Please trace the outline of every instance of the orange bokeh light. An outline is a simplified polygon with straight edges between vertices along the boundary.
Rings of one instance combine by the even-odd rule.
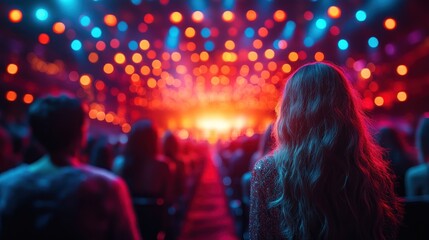
[[[181,13],[179,12],[175,12],[171,13],[170,17],[170,21],[173,23],[180,23],[183,19],[183,17]]]
[[[9,20],[14,23],[17,23],[23,20],[22,19],[23,16],[21,11],[17,9],[14,9],[9,12]]]
[[[197,23],[202,22],[204,19],[204,14],[200,11],[196,11],[192,13],[192,20]]]
[[[292,62],[294,62],[298,60],[299,58],[298,54],[295,52],[290,52],[288,56],[289,60]]]
[[[9,74],[13,75],[17,73],[19,68],[18,67],[16,64],[10,63],[12,64],[8,64],[7,69],[6,69]]]
[[[113,73],[114,69],[113,65],[109,63],[106,63],[103,68],[103,70],[106,74],[110,74]]]
[[[392,30],[396,28],[396,20],[392,18],[387,18],[384,22],[384,27],[389,30]]]
[[[225,11],[224,13],[223,11],[222,18],[225,22],[232,22],[234,20],[235,16],[233,12],[229,11]]]
[[[122,53],[116,53],[114,57],[114,61],[119,64],[121,64],[125,63],[126,59],[124,54]]]
[[[143,58],[141,54],[139,53],[134,53],[132,56],[132,61],[135,63],[139,63],[141,62]]]
[[[29,94],[25,94],[23,97],[23,102],[27,104],[31,104],[32,103],[34,99],[33,95]]]
[[[80,84],[83,86],[87,86],[91,84],[91,78],[87,75],[85,74],[81,76],[80,79]]]
[[[374,104],[377,106],[383,106],[384,102],[384,98],[380,96],[377,96],[374,100]]]
[[[98,62],[99,58],[98,54],[94,52],[92,52],[88,55],[88,59],[91,63],[95,63]]]
[[[401,91],[397,93],[397,97],[398,101],[403,102],[407,100],[407,93],[405,91]]]
[[[227,40],[225,43],[225,48],[229,50],[233,50],[235,48],[235,44],[234,41],[230,40]]]
[[[248,21],[255,21],[257,17],[257,13],[253,10],[248,10],[246,13],[246,17]]]
[[[66,28],[64,23],[60,22],[57,22],[53,24],[52,28],[53,32],[57,34],[61,34],[64,33],[65,29]]]
[[[17,98],[17,93],[14,91],[8,91],[6,94],[6,100],[11,101],[11,102],[16,100]]]
[[[316,52],[314,56],[314,58],[315,60],[321,62],[319,61],[323,61],[325,57],[323,53],[321,52]]]
[[[336,19],[339,18],[341,15],[341,9],[339,7],[335,6],[330,6],[332,7],[329,7],[327,12],[329,17],[334,18],[332,19]]]
[[[150,45],[149,41],[145,39],[144,39],[140,41],[139,46],[141,50],[145,50],[149,49]]]
[[[116,26],[117,22],[117,19],[115,15],[111,14],[108,14],[104,16],[104,23],[108,26],[112,27]]]
[[[278,10],[276,11],[275,11],[273,15],[273,19],[277,22],[280,22],[285,21],[286,17],[287,17],[285,12],[282,10]]]
[[[399,75],[403,76],[407,74],[408,70],[407,66],[403,65],[399,65],[396,70],[398,74]]]
[[[196,32],[194,28],[190,27],[186,28],[185,32],[185,36],[189,38],[193,38],[195,36]]]
[[[264,54],[267,59],[271,59],[274,58],[275,54],[274,50],[270,49],[267,49]]]

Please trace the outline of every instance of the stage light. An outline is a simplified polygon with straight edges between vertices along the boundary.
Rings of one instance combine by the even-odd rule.
[[[210,29],[206,27],[204,27],[201,31],[201,35],[203,38],[207,38],[210,37],[211,33]]]
[[[14,23],[18,23],[22,21],[22,18],[23,16],[21,11],[17,9],[12,9],[9,13],[9,20]]]
[[[128,24],[124,21],[122,21],[118,23],[117,27],[119,31],[123,32],[127,31],[128,27]]]
[[[104,17],[104,23],[108,26],[112,27],[116,26],[117,22],[117,19],[115,15],[111,14],[106,14]]]
[[[355,18],[359,21],[361,22],[366,20],[367,16],[365,11],[361,10],[358,10],[355,15]]]
[[[338,47],[340,50],[344,50],[348,49],[349,43],[348,45],[348,41],[344,39],[340,39],[338,42]]]
[[[405,91],[401,91],[397,93],[397,97],[398,101],[403,102],[407,100],[407,93]]]
[[[71,42],[71,47],[74,51],[78,51],[82,48],[82,44],[81,41],[80,41],[76,39]]]
[[[290,52],[288,56],[288,58],[291,62],[295,62],[297,61],[299,57],[297,53],[293,51],[294,52]]]
[[[50,39],[50,38],[47,34],[43,33],[42,33],[38,36],[38,40],[41,44],[45,45],[49,43]]]
[[[314,59],[319,62],[323,61],[325,57],[323,53],[321,52],[316,52],[314,56]]]
[[[146,76],[150,74],[151,69],[147,66],[145,65],[143,65],[140,69],[141,74]]]
[[[53,32],[57,34],[61,34],[64,33],[65,29],[65,24],[61,22],[58,22],[54,23],[52,28]]]
[[[341,9],[339,7],[335,6],[330,6],[332,7],[329,7],[327,12],[329,17],[334,18],[332,19],[336,19],[339,18],[341,15]]]
[[[294,21],[290,20],[288,20],[283,30],[282,35],[286,40],[291,39],[295,31],[296,27],[296,23]]]
[[[287,48],[288,44],[286,40],[280,40],[278,43],[278,48],[281,49],[282,49],[282,50]]]
[[[244,32],[246,37],[249,38],[253,38],[255,34],[255,32],[253,28],[249,27],[247,27]]]
[[[47,10],[43,8],[40,8],[36,10],[35,15],[38,20],[42,21],[46,21],[48,19],[49,15],[49,14]]]
[[[108,63],[107,63],[103,66],[103,70],[106,74],[110,74],[113,73],[114,69],[114,66],[112,64]]]
[[[374,99],[374,103],[375,105],[381,107],[379,106],[383,106],[384,102],[384,98],[380,96],[378,96]]]
[[[318,19],[316,22],[316,26],[317,28],[322,30],[326,28],[327,27],[327,23],[325,19]]]
[[[9,74],[14,75],[17,73],[19,68],[18,67],[16,64],[11,63],[10,65],[9,63],[6,69]]]
[[[224,11],[222,15],[222,19],[226,22],[232,22],[234,19],[235,18],[234,13],[228,10],[229,11]]]
[[[209,54],[206,52],[204,51],[200,53],[200,60],[204,62],[209,60]]]
[[[144,39],[140,41],[139,46],[141,50],[146,50],[150,48],[150,44],[148,40]]]
[[[276,11],[275,11],[273,15],[273,19],[277,22],[281,22],[285,21],[286,17],[287,17],[286,13],[282,10],[278,10]]]
[[[255,21],[257,18],[257,13],[253,10],[248,10],[246,13],[246,17],[248,21]]]
[[[203,21],[204,19],[204,14],[200,11],[196,11],[192,13],[192,20],[197,23],[199,23]]]
[[[119,64],[124,64],[126,60],[125,55],[122,53],[116,53],[114,56],[114,61]]]
[[[360,72],[360,76],[364,79],[369,79],[371,76],[371,71],[367,68],[363,68]]]
[[[179,12],[174,12],[170,14],[170,21],[173,23],[180,23],[182,21],[183,17],[181,13]]]
[[[135,71],[135,70],[134,66],[131,65],[127,65],[125,68],[125,72],[129,75],[133,74]]]
[[[190,27],[189,27],[185,29],[185,36],[189,38],[193,38],[194,37],[196,33],[194,28]]]
[[[384,27],[388,30],[392,30],[396,28],[396,20],[392,18],[387,18],[384,22]]]
[[[186,45],[186,49],[191,52],[196,50],[196,44],[193,42],[188,42]]]
[[[122,124],[121,128],[122,128],[123,133],[129,133],[131,130],[131,125],[127,123],[123,123],[125,124]]]
[[[158,60],[157,59],[153,61],[152,62],[152,66],[154,69],[158,69],[162,67],[162,63]]]
[[[27,104],[31,104],[32,103],[34,99],[33,95],[29,94],[25,94],[23,97],[23,102]]]
[[[80,20],[80,24],[85,27],[89,26],[91,22],[91,19],[87,16],[83,15],[85,16],[81,16]]]
[[[95,27],[91,30],[91,34],[93,38],[100,38],[102,34],[102,33],[101,29],[97,27]]]
[[[273,61],[269,62],[267,66],[269,71],[273,71],[272,72],[276,70],[277,68],[277,63]]]
[[[17,98],[17,93],[14,91],[8,91],[6,94],[6,100],[10,101],[11,102],[15,101]]]
[[[371,48],[375,48],[378,47],[379,43],[378,39],[376,37],[372,37],[368,39],[368,44]]]
[[[204,43],[204,49],[207,51],[213,51],[215,47],[214,43],[212,42],[214,41],[209,41],[211,40],[207,41]]]
[[[399,75],[403,76],[407,74],[408,70],[407,66],[403,65],[398,65],[400,66],[397,66],[396,70],[398,75]]]

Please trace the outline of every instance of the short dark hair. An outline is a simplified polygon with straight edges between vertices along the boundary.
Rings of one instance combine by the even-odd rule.
[[[75,141],[82,137],[82,129],[85,119],[85,111],[81,102],[77,99],[64,95],[58,96],[47,96],[39,99],[29,107],[29,122],[34,138],[38,140],[45,149],[49,152],[53,152],[67,148]]]

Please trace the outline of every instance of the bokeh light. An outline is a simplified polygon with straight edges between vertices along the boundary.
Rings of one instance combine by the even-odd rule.
[[[117,19],[115,15],[111,14],[108,14],[104,16],[104,23],[108,26],[112,27],[116,26],[117,22]]]
[[[329,7],[327,12],[329,17],[333,18],[334,19],[340,18],[341,16],[341,9],[339,7],[335,6],[330,6],[332,7]]]
[[[9,20],[14,23],[18,23],[22,21],[23,16],[21,11],[17,9],[12,9],[9,13]]]
[[[392,18],[387,18],[384,22],[384,27],[388,30],[392,30],[396,28],[396,20]]]
[[[183,19],[183,17],[181,13],[179,12],[174,12],[170,14],[170,21],[173,23],[180,23]]]
[[[398,66],[397,66],[396,70],[398,75],[404,76],[405,75],[408,73],[408,69],[406,65],[400,65]]]
[[[196,11],[192,13],[192,20],[197,23],[199,23],[203,21],[204,19],[204,14],[200,11]]]
[[[273,15],[273,19],[277,22],[281,22],[285,21],[287,16],[286,15],[285,11],[281,10],[276,10],[278,11],[275,11]]]
[[[360,76],[364,79],[369,79],[371,77],[371,73],[370,69],[366,68],[363,68],[360,72]]]
[[[378,97],[375,97],[374,102],[375,105],[380,107],[381,106],[385,105],[384,104],[384,98],[380,96],[376,96]]]
[[[6,94],[6,99],[7,101],[11,101],[11,102],[16,100],[17,98],[17,93],[14,91],[8,91]]]
[[[253,10],[248,10],[246,13],[246,17],[248,21],[255,21],[257,18],[257,13]]]
[[[9,63],[6,69],[9,74],[14,75],[18,72],[18,66],[15,64],[11,63],[10,65]]]
[[[316,27],[320,29],[325,29],[327,27],[327,23],[325,19],[318,19],[316,22]]]
[[[34,100],[34,98],[32,94],[25,94],[23,97],[23,102],[27,104],[31,104]]]
[[[355,15],[355,17],[358,21],[362,22],[366,20],[367,16],[366,12],[362,10],[358,10]]]
[[[314,56],[314,58],[315,60],[320,62],[324,60],[325,57],[323,53],[321,52],[316,52]]]
[[[53,32],[57,34],[61,34],[64,33],[66,27],[64,23],[60,22],[57,22],[53,24],[52,28]]]
[[[229,11],[224,11],[222,15],[222,19],[226,22],[232,22],[234,20],[235,16],[233,12]]]
[[[368,40],[368,44],[371,48],[375,48],[378,47],[379,43],[378,39],[375,37],[370,37]]]
[[[82,47],[82,43],[78,40],[76,39],[71,42],[71,48],[75,51],[79,51]]]
[[[44,45],[48,44],[50,40],[49,34],[48,36],[46,33],[41,33],[38,37],[39,44],[40,43]]]
[[[40,8],[36,10],[35,15],[38,20],[42,21],[46,21],[48,19],[49,15],[49,14],[47,10],[43,8]]]
[[[81,76],[79,81],[82,86],[88,86],[90,85],[92,81],[90,76],[86,74],[85,74]]]
[[[406,92],[405,91],[401,91],[397,93],[397,97],[398,101],[403,102],[407,100],[407,96],[408,97]]]
[[[340,50],[344,50],[348,49],[349,45],[347,40],[344,39],[340,39],[338,42],[338,47]]]

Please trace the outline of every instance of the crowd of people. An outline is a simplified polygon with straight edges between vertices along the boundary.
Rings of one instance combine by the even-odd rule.
[[[212,158],[222,178],[231,212],[236,221],[237,237],[244,239],[391,239],[405,236],[401,227],[410,218],[407,214],[407,199],[429,195],[429,115],[423,115],[416,129],[415,148],[411,148],[396,126],[383,126],[374,134],[370,131],[354,90],[340,69],[330,63],[313,63],[301,67],[288,80],[278,109],[276,122],[269,126],[264,134],[256,134],[251,137],[242,136],[231,142],[220,142],[214,146],[214,156],[207,156],[210,152],[206,143],[179,140],[172,131],[166,131],[161,138],[155,123],[146,119],[134,123],[125,144],[112,144],[107,136],[88,138],[88,123],[86,110],[80,101],[67,95],[42,97],[33,103],[28,112],[29,133],[32,137],[25,140],[13,138],[5,128],[0,128],[0,239],[177,239],[196,185],[204,167],[204,162]]]

